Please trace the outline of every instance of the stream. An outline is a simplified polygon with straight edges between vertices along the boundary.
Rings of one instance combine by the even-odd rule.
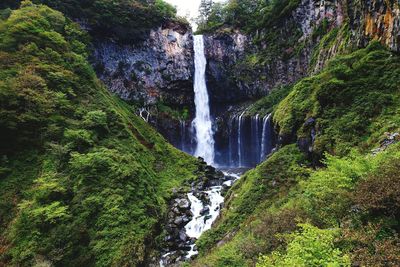
[[[244,167],[257,164],[264,155],[268,144],[265,138],[269,129],[269,116],[262,119],[258,115],[248,123],[243,112],[237,119],[236,135],[233,135],[234,127],[231,128],[229,143],[229,169],[215,169],[215,144],[212,117],[210,111],[209,97],[206,82],[206,70],[207,62],[204,49],[204,40],[202,35],[195,35],[194,40],[195,62],[195,73],[194,88],[196,113],[192,125],[191,132],[195,133],[196,145],[194,155],[200,159],[199,173],[201,174],[196,181],[192,182],[190,192],[182,190],[176,193],[171,203],[165,227],[167,234],[164,241],[166,246],[163,250],[159,264],[161,267],[168,266],[177,266],[180,262],[188,261],[195,257],[198,253],[195,242],[206,231],[210,229],[219,215],[224,203],[224,195],[240,177],[244,171]],[[185,124],[181,122],[180,128],[182,140],[180,147],[185,151]],[[255,157],[250,157],[248,150],[254,148]],[[237,142],[236,149],[233,144],[234,136]],[[251,144],[244,143],[245,140],[250,140]]]
[[[192,191],[186,194],[189,203],[191,219],[182,228],[182,232],[179,233],[179,242],[183,241],[181,245],[177,244],[169,249],[161,256],[160,265],[162,267],[173,266],[177,263],[190,260],[198,254],[195,242],[205,231],[211,229],[212,225],[218,217],[223,206],[224,200],[223,194],[239,179],[244,170],[240,169],[221,169],[216,172],[224,173],[220,180],[214,180],[211,182],[212,186],[207,186],[202,189],[204,190],[198,190],[198,186],[193,186]],[[176,202],[178,203],[182,203],[181,199]]]

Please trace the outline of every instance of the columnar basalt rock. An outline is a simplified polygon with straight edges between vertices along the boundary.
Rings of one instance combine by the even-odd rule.
[[[336,0],[302,0],[298,6],[282,23],[272,29],[268,28],[250,35],[246,35],[238,30],[210,34],[206,36],[206,53],[209,64],[207,69],[209,90],[214,103],[232,103],[257,98],[266,94],[276,86],[293,83],[311,73],[317,73],[326,65],[327,61],[343,51],[347,47],[363,47],[372,39],[377,39],[393,51],[400,52],[400,16],[399,3],[395,0],[352,1]],[[321,36],[315,36],[315,31],[326,22],[328,31],[348,25],[347,31],[339,32],[332,45],[320,51],[314,51],[321,40]],[[271,52],[276,44],[265,42],[255,44],[255,39],[261,40],[267,35],[272,31],[279,31],[279,38],[286,40],[290,38],[295,38],[293,45],[279,52]],[[254,54],[262,54],[263,64],[256,62],[248,68]]]
[[[151,31],[146,41],[137,44],[123,45],[116,43],[111,40],[100,40],[95,43],[94,59],[97,71],[100,77],[108,86],[111,92],[115,93],[125,100],[137,101],[146,105],[156,104],[159,100],[171,105],[180,106],[191,106],[193,102],[193,76],[194,68],[192,31],[188,26],[175,23],[169,23],[157,29]]]

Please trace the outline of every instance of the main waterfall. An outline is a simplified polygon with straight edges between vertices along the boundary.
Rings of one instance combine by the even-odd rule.
[[[214,145],[215,143],[213,135],[211,116],[210,114],[209,97],[207,89],[205,75],[207,63],[204,50],[204,40],[202,35],[196,35],[194,38],[195,64],[195,80],[194,85],[196,116],[192,123],[196,133],[197,146],[196,148],[195,155],[203,158],[208,164],[212,165],[214,162]]]
[[[223,155],[229,161],[227,165],[219,164],[218,159],[222,155],[215,152],[215,144],[210,111],[209,98],[205,77],[207,64],[204,47],[204,40],[202,35],[194,36],[195,68],[194,86],[196,111],[195,118],[192,122],[192,128],[187,133],[185,120],[180,123],[181,150],[194,151],[186,145],[186,135],[190,136],[195,135],[197,144],[193,155],[201,157],[205,160],[199,162],[200,175],[197,180],[191,182],[191,191],[179,192],[171,203],[171,207],[165,227],[167,234],[164,239],[166,246],[163,250],[159,263],[161,267],[176,266],[185,261],[189,261],[198,255],[196,241],[205,231],[209,230],[217,219],[223,207],[224,199],[224,194],[240,177],[245,168],[259,163],[270,151],[270,115],[261,120],[259,114],[252,117],[247,116],[244,111],[229,122],[229,151]],[[216,169],[209,165],[217,165],[222,169]],[[228,167],[224,170],[221,166]]]

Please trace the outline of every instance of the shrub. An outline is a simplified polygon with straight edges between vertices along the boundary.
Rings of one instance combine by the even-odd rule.
[[[400,158],[395,158],[378,167],[378,170],[371,175],[365,180],[360,183],[354,193],[354,197],[353,198],[356,205],[373,217],[382,216],[386,216],[394,218],[398,222],[400,222]]]
[[[264,267],[279,266],[283,267],[290,266],[318,267],[323,266],[351,266],[349,257],[336,248],[334,243],[335,239],[340,233],[336,230],[322,230],[308,224],[300,224],[301,230],[293,234],[287,235],[288,242],[288,247],[284,253],[275,252],[269,256],[265,256],[261,257],[256,267]]]
[[[370,222],[367,224],[358,228],[351,227],[343,229],[343,236],[341,241],[342,245],[349,250],[352,262],[356,263],[360,266],[400,266],[400,239],[398,234],[387,226],[388,223],[383,221],[377,222]]]

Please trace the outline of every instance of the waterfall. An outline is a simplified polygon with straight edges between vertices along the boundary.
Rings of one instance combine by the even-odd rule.
[[[211,118],[210,114],[209,99],[205,78],[206,64],[207,63],[204,51],[204,41],[202,35],[198,35],[194,37],[195,65],[195,79],[194,83],[195,101],[196,115],[193,121],[193,126],[196,132],[197,145],[195,153],[196,156],[203,157],[208,164],[214,164],[214,142]]]
[[[186,124],[184,120],[181,120],[180,122],[180,126],[181,148],[182,151],[186,151],[185,143],[186,141]]]
[[[264,160],[271,148],[268,146],[270,142],[271,137],[270,134],[270,122],[271,114],[268,114],[268,115],[264,117],[263,122],[262,136],[261,155],[261,160]]]
[[[243,150],[242,143],[242,134],[243,134],[242,130],[243,118],[245,111],[239,116],[238,121],[238,153],[239,167],[243,167],[242,155],[243,153],[242,148]]]
[[[253,152],[253,156],[252,158],[254,163],[256,164],[260,162],[260,156],[261,158],[260,151],[260,141],[259,122],[260,124],[259,118],[259,114],[256,114],[255,116],[251,118],[251,128],[253,143],[252,141]]]
[[[233,128],[234,118],[230,118],[228,128],[229,126],[229,136],[228,153],[228,165],[226,166],[233,166],[233,147],[234,138],[233,137]]]

